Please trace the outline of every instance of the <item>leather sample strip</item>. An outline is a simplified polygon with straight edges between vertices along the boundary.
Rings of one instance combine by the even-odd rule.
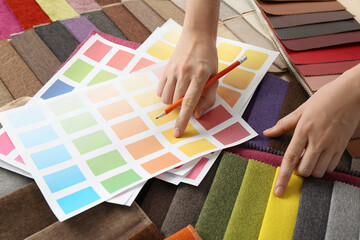
[[[355,60],[353,61],[346,61],[342,62],[326,63],[312,64],[302,65],[298,65],[296,66],[303,76],[308,76],[331,75],[336,74],[341,74],[350,69],[354,67],[358,64],[360,64],[360,60]]]
[[[52,52],[36,33],[34,29],[29,29],[13,38],[10,43],[23,59],[41,82],[44,85],[56,72],[60,68],[61,64],[59,60]]]
[[[78,18],[74,18],[67,20],[63,21],[62,23],[65,27],[79,42],[83,42],[91,32],[93,30],[98,30],[96,26],[89,21],[86,16],[83,16]]]
[[[318,90],[325,85],[330,82],[334,80],[340,76],[342,74],[337,74],[335,75],[328,75],[316,76],[312,76],[304,77],[305,80],[307,84],[311,89],[314,92]],[[303,65],[297,65],[300,66],[305,66]]]
[[[195,227],[200,236],[205,239],[223,239],[239,190],[241,187],[243,178],[247,167],[248,161],[240,156],[227,152],[225,152],[220,160],[220,163],[209,192],[207,196]]]
[[[13,13],[11,11],[5,2],[5,0],[0,0],[0,39],[10,39],[10,35],[14,33],[17,33],[23,31],[23,29]]]
[[[183,25],[185,14],[183,11],[170,1],[168,0],[164,1],[152,0],[144,0],[148,5],[164,19],[167,20],[171,18],[178,23],[178,24]]]
[[[50,1],[46,0],[36,0],[36,1],[49,17],[52,21],[62,20],[71,18],[76,17],[80,16],[79,15],[65,0],[54,0]]]
[[[98,10],[101,10],[101,8],[98,3],[97,4],[95,0],[66,0],[72,7],[74,10],[80,14],[86,12]]]
[[[188,226],[170,236],[171,237],[166,238],[166,240],[176,240],[180,239],[193,240],[201,240],[201,238],[196,231],[192,226],[193,225],[188,225]]]

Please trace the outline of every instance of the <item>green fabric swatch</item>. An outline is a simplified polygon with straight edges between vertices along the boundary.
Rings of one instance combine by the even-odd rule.
[[[118,75],[112,73],[104,70],[101,70],[100,72],[96,74],[94,78],[88,83],[88,86],[90,86],[103,82],[116,78]]]
[[[225,234],[224,239],[258,239],[259,234],[266,209],[269,196],[270,195],[274,177],[276,172],[276,168],[272,166],[253,160],[249,160],[245,174],[242,183],[241,188],[238,194],[227,228]]]
[[[195,228],[200,236],[204,239],[216,239],[214,240],[222,239],[226,230],[237,195],[242,183],[242,181],[247,165],[248,161],[240,156],[228,152],[224,152],[208,195],[202,209]]]

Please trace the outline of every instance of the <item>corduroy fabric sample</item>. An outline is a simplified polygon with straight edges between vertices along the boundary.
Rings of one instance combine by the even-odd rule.
[[[254,10],[254,7],[252,5],[250,0],[244,0],[240,1],[236,0],[224,0],[225,4],[226,3],[235,10],[239,13],[241,14]]]
[[[127,38],[125,35],[104,12],[100,10],[100,11],[89,12],[87,13],[83,13],[82,16],[86,16],[89,20],[91,22],[102,32],[106,34],[112,35],[112,36],[127,40]]]
[[[11,34],[16,33],[23,31],[23,29],[13,13],[11,11],[5,2],[5,0],[0,0],[0,39],[9,39]]]
[[[276,173],[267,205],[266,210],[261,228],[259,235],[259,239],[291,239],[293,234],[298,208],[300,198],[301,190],[303,183],[303,178],[293,174],[290,179],[284,195],[280,198],[276,196],[273,191],[275,184],[275,182],[279,172],[279,168],[278,167]]]
[[[123,5],[119,4],[105,7],[104,6],[103,10],[105,13],[118,27],[126,36],[129,40],[135,42],[140,43],[144,42],[149,35],[150,35],[150,31],[145,28]]]
[[[69,4],[66,0],[54,0],[50,1],[46,0],[36,0],[36,1],[49,17],[52,21],[62,20],[71,18],[76,17],[80,16],[79,15]]]
[[[93,30],[99,30],[95,25],[88,20],[86,16],[81,16],[83,17],[75,18],[63,21],[62,23],[65,27],[79,42],[83,42],[91,32]]]
[[[301,193],[298,211],[292,240],[319,239],[324,239],[325,235],[332,193],[333,183],[327,182],[323,180],[310,177],[304,179],[303,185]]]
[[[0,78],[13,97],[14,99],[19,98],[25,96],[32,96],[43,86],[30,69],[7,40],[0,40]]]
[[[180,183],[175,194],[164,221],[161,229],[161,233],[162,233],[167,237],[185,227],[189,224],[195,226],[205,200],[207,196],[217,170],[219,163],[217,159],[209,171],[198,187],[186,184]]]
[[[54,75],[61,65],[61,63],[59,60],[52,52],[36,33],[34,29],[29,29],[24,32],[18,35],[12,39],[10,43],[19,54],[41,82],[43,85]]]
[[[360,188],[348,185],[344,183],[339,182],[335,182],[333,189],[327,225],[325,238],[326,240],[337,239],[354,239],[354,240],[359,238],[360,222]]]
[[[75,49],[79,43],[74,36],[71,35],[61,23],[58,21],[52,23],[34,28],[36,32],[44,42],[54,54],[61,62],[65,62],[71,54]]]
[[[239,190],[241,188],[244,175],[247,168],[248,161],[240,156],[228,152],[224,152],[212,184],[203,206],[195,227],[200,236],[205,239],[223,239]]]
[[[101,7],[97,4],[95,0],[66,0],[72,7],[72,8],[80,14],[85,12],[97,10],[101,10]]]
[[[273,181],[276,171],[275,167],[250,159],[243,179],[242,184],[235,203],[225,234],[224,239],[256,239],[258,238],[262,222],[271,190]]]
[[[239,41],[239,38],[232,33],[224,24],[225,23],[219,23],[218,26],[217,32],[217,36],[230,39],[235,41]]]
[[[34,181],[31,179],[18,174],[7,170],[2,168],[0,168],[0,180],[1,184],[0,189],[0,197],[2,197],[26,185]]]
[[[201,238],[196,231],[191,225],[188,225],[188,226],[182,229],[176,233],[165,239],[168,240],[181,240],[179,239],[186,240],[201,240]]]
[[[1,107],[10,102],[14,99],[13,98],[11,94],[7,88],[5,86],[2,80],[0,78],[0,107]]]
[[[124,5],[138,20],[140,22],[151,32],[152,32],[158,27],[165,23],[164,19],[163,19],[150,7],[144,2],[141,0],[136,0],[134,1],[127,1],[123,3]]]
[[[157,0],[144,0],[148,5],[164,19],[167,20],[171,18],[178,23],[178,24],[183,25],[185,14],[183,11],[170,1],[168,0],[161,1]]]
[[[103,7],[104,6],[105,6],[112,4],[119,3],[122,1],[120,0],[95,0],[99,5]]]

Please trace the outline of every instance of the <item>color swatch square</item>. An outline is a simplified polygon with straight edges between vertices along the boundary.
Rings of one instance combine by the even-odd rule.
[[[174,47],[160,40],[159,40],[153,44],[147,51],[147,53],[161,60],[165,60],[169,59],[171,55],[174,50]]]
[[[57,200],[57,202],[65,214],[68,214],[85,206],[100,199],[100,197],[92,187],[88,187],[83,189],[66,196]]]
[[[171,128],[169,129],[162,132],[162,133],[167,140],[172,144],[174,144],[188,138],[193,137],[200,134],[199,133],[189,122],[182,136],[177,138],[175,136],[174,138],[173,131],[175,129]]]
[[[114,150],[98,156],[90,159],[86,161],[87,164],[95,176],[97,176],[109,171],[117,168],[126,164],[125,160],[123,158],[117,150]]]
[[[237,102],[240,97],[241,97],[241,93],[239,93],[235,91],[223,86],[219,86],[216,91],[219,96],[228,104],[230,105],[228,106],[234,107],[234,106]]]
[[[235,68],[226,75],[223,80],[223,83],[231,86],[238,89],[242,90],[246,89],[251,82],[254,78],[255,77],[255,73],[243,70],[244,69]]]
[[[157,90],[154,90],[147,92],[137,95],[133,97],[137,103],[138,103],[140,107],[144,108],[157,104],[161,102],[161,98],[157,96],[156,91]]]
[[[97,40],[85,51],[84,55],[90,58],[95,61],[100,62],[104,57],[112,48],[113,47],[109,46],[102,42],[98,40]]]
[[[48,106],[53,114],[56,116],[59,116],[85,107],[83,103],[78,97],[73,95],[74,96],[68,96],[48,103]]]
[[[181,151],[189,157],[191,157],[203,152],[211,150],[216,148],[216,146],[206,139],[204,138],[205,139],[196,140],[196,141],[185,144],[177,149],[179,149]]]
[[[181,34],[181,29],[179,28],[172,28],[163,35],[163,39],[175,45],[177,45],[178,42],[180,38]]]
[[[45,93],[42,94],[41,98],[46,100],[54,97],[59,96],[63,94],[71,92],[75,87],[72,86],[58,79],[47,89]]]
[[[186,178],[194,180],[196,180],[196,179],[199,175],[205,166],[206,164],[209,160],[208,158],[202,157],[201,159],[191,171],[186,176]]]
[[[122,50],[118,50],[116,54],[111,58],[107,64],[108,66],[112,67],[121,71],[125,68],[135,55],[129,52],[127,52]]]
[[[129,104],[126,100],[121,100],[116,102],[115,102],[98,108],[99,113],[103,116],[104,119],[108,121],[115,118],[125,115],[134,111],[134,110]]]
[[[97,121],[95,119],[89,112],[85,112],[77,115],[60,121],[60,124],[63,128],[67,134],[71,134],[88,128],[93,126],[97,125]]]
[[[110,193],[116,192],[117,191],[129,185],[142,179],[133,169],[127,171],[116,175],[101,182],[101,183],[106,190]]]
[[[94,67],[94,66],[80,59],[78,59],[65,71],[63,75],[76,82],[80,83],[90,72]]]
[[[157,109],[148,113],[147,114],[152,121],[153,121],[156,126],[159,126],[172,121],[176,120],[176,119],[178,116],[180,111],[177,109],[174,110],[168,114],[158,119],[155,118],[160,115],[164,110],[167,107],[162,107],[164,108]]]
[[[0,153],[6,156],[12,152],[15,148],[8,135],[6,132],[5,132],[0,135]]]
[[[100,70],[95,76],[88,84],[88,86],[96,85],[96,84],[100,83],[116,78],[118,75],[112,73],[104,70]]]
[[[228,62],[232,62],[235,61],[237,56],[239,55],[242,50],[242,47],[227,43],[220,43],[217,48],[219,61],[220,60]]]
[[[73,143],[79,152],[81,154],[85,154],[108,145],[112,143],[110,139],[108,137],[103,130],[99,130],[99,131],[94,132],[84,136],[78,138],[73,140]]]
[[[145,138],[136,142],[129,144],[125,146],[128,151],[133,157],[136,160],[156,152],[164,148],[162,144],[159,142],[155,136],[151,136],[146,138]]]
[[[260,52],[254,50],[248,49],[248,51],[247,49],[243,55],[243,56],[247,56],[247,60],[243,63],[240,65],[243,66],[243,67],[255,70],[259,70],[265,62],[269,56],[268,54]]]
[[[157,68],[153,70],[153,72],[156,76],[158,79],[159,80],[161,80],[163,76],[165,68],[166,68],[166,66],[162,66],[162,67]]]
[[[250,135],[250,133],[238,122],[228,127],[213,135],[213,137],[223,144],[225,145],[228,144],[238,141]]]
[[[43,112],[40,107],[36,106],[32,106],[31,108],[28,108],[21,111],[11,113],[7,116],[14,128],[18,128],[30,125],[45,120],[46,118]]]
[[[72,157],[64,145],[61,144],[42,151],[31,154],[31,157],[33,161],[38,169],[42,169],[50,167],[67,161],[72,159]]]
[[[141,69],[145,68],[154,64],[155,64],[154,62],[149,60],[145,58],[141,58],[131,71],[130,73],[132,73]]]
[[[41,127],[37,128],[36,128],[23,133],[19,134],[20,139],[25,147],[29,148],[43,144],[50,142],[59,138],[57,134],[53,128],[49,125]]]
[[[149,129],[148,128],[147,126],[140,117],[137,117],[130,119],[116,124],[112,126],[111,127],[120,140],[130,137],[145,131]]]
[[[222,105],[218,105],[218,106],[212,109],[204,114],[199,118],[196,120],[207,130],[209,130],[218,125],[226,121],[231,118],[232,118],[232,116]]]
[[[138,75],[131,77],[131,78],[120,81],[120,84],[124,87],[127,92],[130,92],[143,88],[153,85],[153,83],[149,77],[145,74],[138,74]]]
[[[108,85],[107,85],[92,89],[87,91],[86,94],[89,99],[92,103],[96,103],[104,101],[115,97],[120,96],[120,92],[116,89],[114,85],[110,84]]]
[[[171,153],[167,153],[159,157],[153,159],[145,163],[141,164],[141,165],[145,170],[151,174],[153,174],[171,166],[180,162],[181,162],[178,158]]]

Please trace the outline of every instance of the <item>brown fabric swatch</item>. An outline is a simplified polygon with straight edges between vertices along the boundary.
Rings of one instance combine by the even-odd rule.
[[[151,32],[152,32],[158,27],[165,23],[165,20],[163,19],[153,10],[147,4],[141,0],[136,0],[134,1],[127,1],[123,3],[126,8]]]
[[[7,88],[5,86],[2,80],[0,78],[0,107],[4,106],[4,105],[9,103],[14,100],[13,99],[13,98],[11,94]]]
[[[122,1],[120,0],[95,0],[99,5],[103,7],[104,6],[105,6],[116,3],[120,3]]]
[[[41,82],[44,85],[56,72],[60,67],[61,63],[59,60],[52,52],[36,33],[34,29],[29,29],[13,38],[10,42],[15,49],[24,60],[34,73]]]
[[[0,78],[13,97],[16,99],[25,96],[32,96],[43,86],[40,82],[23,60],[17,53],[13,48],[10,43],[6,40],[0,40]]]
[[[350,19],[354,17],[355,16],[345,10],[343,11],[321,12],[317,13],[297,14],[293,15],[289,15],[277,16],[268,14],[266,15],[269,21],[273,28],[282,28],[298,26],[317,23],[331,22]]]
[[[354,19],[349,19],[351,20],[346,20],[333,22],[321,23],[306,25],[286,28],[282,28],[274,29],[276,34],[281,40],[294,39],[309,37],[338,33],[345,32],[360,30],[360,24]]]
[[[358,139],[352,139],[350,140],[348,145],[347,148],[348,151],[353,158],[360,157],[360,138],[356,138]]]
[[[323,12],[334,11],[345,10],[345,7],[337,1],[325,2],[288,2],[280,3],[276,2],[276,3],[267,2],[260,0],[256,0],[256,2],[266,13],[274,15],[284,15],[301,14],[306,13]]]
[[[164,19],[167,20],[171,18],[178,23],[178,24],[183,25],[185,14],[183,11],[174,4],[168,0],[144,0],[148,5]]]
[[[135,42],[139,43],[143,43],[150,34],[151,34],[149,30],[144,27],[122,4],[117,4],[115,5],[109,6],[102,8],[105,13],[118,27],[126,36],[129,40]]]

